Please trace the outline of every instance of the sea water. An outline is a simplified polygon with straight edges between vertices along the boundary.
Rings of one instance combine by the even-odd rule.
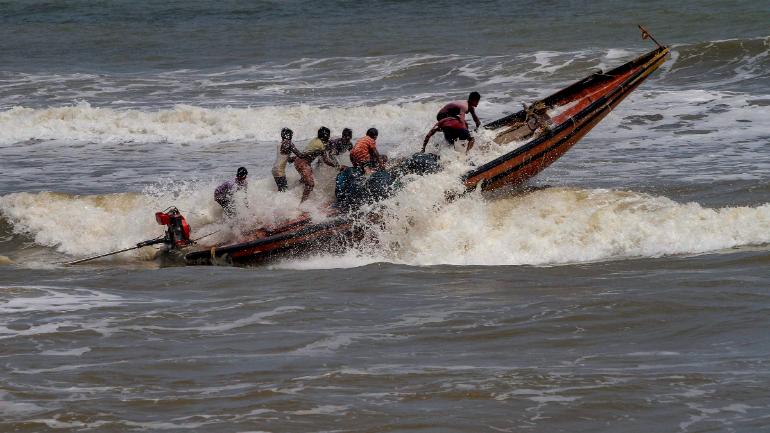
[[[4,2],[0,12],[0,431],[435,432],[522,431],[546,432],[767,431],[770,424],[769,338],[770,146],[770,4],[766,2],[495,2],[291,1],[102,2]],[[497,147],[483,131],[468,159],[434,139],[429,148],[441,153],[445,172],[412,180],[379,208],[384,220],[369,231],[375,240],[338,254],[316,254],[249,268],[158,268],[155,249],[146,248],[73,268],[58,263],[128,247],[163,233],[152,214],[173,205],[184,212],[196,236],[214,232],[211,243],[235,239],[254,225],[274,224],[307,212],[319,219],[333,195],[334,170],[320,166],[311,200],[302,204],[297,172],[288,166],[289,192],[278,194],[270,174],[281,127],[291,127],[300,148],[324,125],[336,135],[349,126],[356,137],[377,126],[379,150],[395,158],[416,152],[442,104],[480,91],[479,116],[488,123],[596,71],[611,69],[656,46],[640,39],[637,23],[672,49],[669,60],[560,160],[516,192],[471,193],[447,204],[444,192],[459,189],[459,175],[516,146]],[[224,220],[212,191],[241,165],[249,169],[249,186],[235,220]]]

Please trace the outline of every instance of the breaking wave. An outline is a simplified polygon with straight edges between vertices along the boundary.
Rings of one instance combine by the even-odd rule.
[[[739,246],[770,242],[770,204],[753,207],[706,208],[696,203],[678,203],[667,198],[630,191],[599,189],[547,188],[518,196],[494,200],[485,200],[475,193],[438,209],[400,198],[396,199],[398,212],[390,212],[383,230],[378,233],[380,244],[384,246],[383,256],[393,261],[418,265],[450,264],[459,265],[537,265],[588,262],[637,257],[657,257],[667,255],[701,253]]]
[[[663,84],[677,87],[722,89],[733,90],[738,86],[744,91],[751,89],[765,92],[767,82],[770,77],[770,37],[750,39],[736,39],[706,42],[688,45],[675,45],[672,49],[672,61],[662,69],[666,71],[660,79]]]
[[[347,252],[343,258],[327,255],[299,261],[291,260],[279,265],[298,268],[354,266],[375,262],[389,262],[412,265],[548,265],[682,254],[696,254],[740,246],[770,243],[770,205],[717,208],[704,207],[696,203],[678,203],[665,197],[635,192],[604,189],[548,188],[502,198],[485,197],[477,191],[452,202],[442,204],[445,184],[440,174],[414,180],[398,195],[381,204],[382,226],[370,227],[378,242]],[[237,239],[239,230],[297,216],[303,210],[312,212],[333,193],[323,189],[314,200],[304,206],[299,205],[299,186],[285,195],[273,193],[266,179],[250,184],[248,201],[260,204],[243,212],[236,221],[223,221],[221,212],[210,196],[214,183],[187,184],[172,190],[139,193],[81,196],[50,193],[16,193],[0,197],[0,211],[16,235],[29,236],[35,243],[75,257],[82,257],[128,247],[139,241],[162,235],[163,229],[154,222],[154,213],[174,202],[186,215],[196,237],[220,230],[208,240],[213,243]],[[150,247],[128,256],[132,260],[152,260],[156,254]]]
[[[85,101],[74,105],[40,109],[17,107],[0,113],[0,146],[24,142],[36,142],[40,140],[54,140],[67,143],[93,143],[99,146],[122,143],[191,143],[206,144],[239,141],[274,141],[283,126],[292,126],[298,139],[311,138],[320,125],[326,125],[336,132],[348,126],[361,133],[372,126],[372,119],[401,127],[389,129],[391,137],[403,137],[403,131],[424,130],[438,109],[438,104],[424,103],[397,105],[358,106],[345,108],[323,108],[306,105],[286,107],[236,108],[204,108],[186,105],[180,105],[173,108],[147,111],[135,109],[123,110],[93,106]]]
[[[299,125],[299,137],[310,137],[314,128],[324,123],[333,128],[352,127],[365,131],[371,118],[399,125],[404,129],[425,129],[441,100],[463,97],[469,88],[479,90],[484,96],[480,110],[487,120],[519,108],[521,102],[528,102],[581,78],[592,71],[614,67],[638,55],[639,49],[612,48],[600,50],[564,51],[543,51],[503,56],[442,56],[420,55],[353,58],[302,59],[286,64],[266,64],[214,72],[192,71],[169,72],[147,77],[88,75],[41,75],[1,72],[0,96],[6,102],[0,114],[0,146],[34,140],[54,140],[103,143],[138,142],[208,143],[241,140],[275,140],[274,132],[286,125]],[[707,92],[730,91],[765,93],[770,67],[770,37],[676,45],[672,46],[672,58],[649,80],[670,91],[699,89]],[[46,91],[36,96],[34,90],[44,85]],[[106,89],[104,95],[93,93],[93,89]]]

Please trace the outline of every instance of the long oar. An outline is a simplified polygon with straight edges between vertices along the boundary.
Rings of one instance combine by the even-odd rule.
[[[141,242],[132,247],[111,252],[91,257],[70,262],[63,263],[63,265],[67,266],[81,263],[113,255],[120,253],[125,252],[160,243],[164,242],[164,237],[157,238]]]
[[[205,235],[192,240],[192,243],[195,243],[200,240],[204,238],[208,237],[221,231],[221,229],[214,231],[209,233]]]
[[[162,243],[165,241],[165,237],[162,236],[157,238],[141,242],[136,245],[136,246],[111,252],[91,257],[69,262],[63,263],[63,265],[67,266],[81,263],[125,252],[160,243]],[[207,234],[196,239],[192,240],[193,243],[197,241],[212,235],[221,231],[220,229],[215,231]]]

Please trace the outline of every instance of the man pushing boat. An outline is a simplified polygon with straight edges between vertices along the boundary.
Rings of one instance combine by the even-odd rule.
[[[215,189],[214,196],[216,202],[221,205],[226,216],[231,217],[235,215],[234,200],[234,194],[241,190],[246,190],[247,186],[247,178],[248,172],[245,167],[238,167],[235,179],[227,181],[220,185]]]
[[[376,141],[378,137],[378,130],[375,128],[369,128],[367,131],[365,136],[359,139],[350,151],[350,159],[353,167],[365,169],[366,168],[384,168],[385,164],[385,159],[378,151],[376,145]]]
[[[281,141],[277,148],[276,160],[272,169],[272,174],[278,189],[281,192],[286,191],[288,185],[287,182],[285,171],[286,164],[294,161],[295,154],[297,157],[302,156],[302,152],[300,152],[292,142],[293,132],[290,128],[283,128],[280,133]]]
[[[440,121],[450,115],[450,110],[459,109],[459,115],[457,116],[462,122],[465,129],[469,129],[466,119],[466,114],[470,113],[475,123],[477,129],[481,124],[480,120],[476,113],[475,109],[480,102],[481,96],[478,92],[474,91],[469,94],[467,101],[453,101],[443,106],[436,116],[437,121]]]
[[[343,153],[351,150],[353,146],[352,139],[352,130],[349,128],[344,128],[340,137],[329,140],[326,144],[326,152],[328,159],[336,162],[339,167],[339,163],[337,157]],[[320,166],[320,161],[315,164]]]
[[[330,157],[327,151],[327,144],[330,138],[330,129],[322,126],[317,133],[317,137],[310,141],[300,156],[294,160],[294,164],[301,177],[300,181],[304,186],[301,202],[305,202],[314,188],[315,183],[311,165],[314,160],[320,156],[322,161],[329,166],[340,169],[341,167],[337,160]]]
[[[460,118],[461,112],[460,108],[456,106],[448,107],[446,115],[435,124],[425,137],[422,148],[421,153],[424,153],[427,145],[432,136],[439,131],[443,132],[445,140],[453,146],[456,140],[467,140],[466,154],[470,151],[474,144],[474,139],[467,128],[467,124]]]

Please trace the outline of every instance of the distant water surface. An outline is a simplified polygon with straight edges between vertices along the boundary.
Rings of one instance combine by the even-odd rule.
[[[770,140],[770,5],[766,1],[652,2],[527,2],[289,1],[0,2],[0,431],[37,432],[500,432],[770,432],[769,322]],[[671,48],[670,59],[562,159],[531,181],[526,194],[470,194],[452,203],[443,203],[444,191],[456,185],[457,174],[506,150],[479,146],[468,161],[439,145],[447,172],[418,180],[384,205],[382,226],[373,229],[376,241],[339,255],[321,254],[250,268],[159,268],[151,248],[69,269],[56,263],[124,248],[162,233],[152,213],[176,204],[199,234],[220,230],[213,238],[222,240],[256,224],[274,223],[317,208],[333,198],[333,170],[319,169],[313,198],[300,208],[298,176],[289,166],[290,192],[277,195],[270,173],[280,128],[291,127],[301,148],[323,124],[336,135],[349,126],[357,137],[372,125],[380,129],[379,148],[394,157],[416,151],[442,103],[476,90],[483,94],[478,114],[489,122],[600,69],[609,70],[656,46],[639,38],[638,23]],[[250,170],[249,207],[232,222],[224,221],[211,191],[243,164]]]

